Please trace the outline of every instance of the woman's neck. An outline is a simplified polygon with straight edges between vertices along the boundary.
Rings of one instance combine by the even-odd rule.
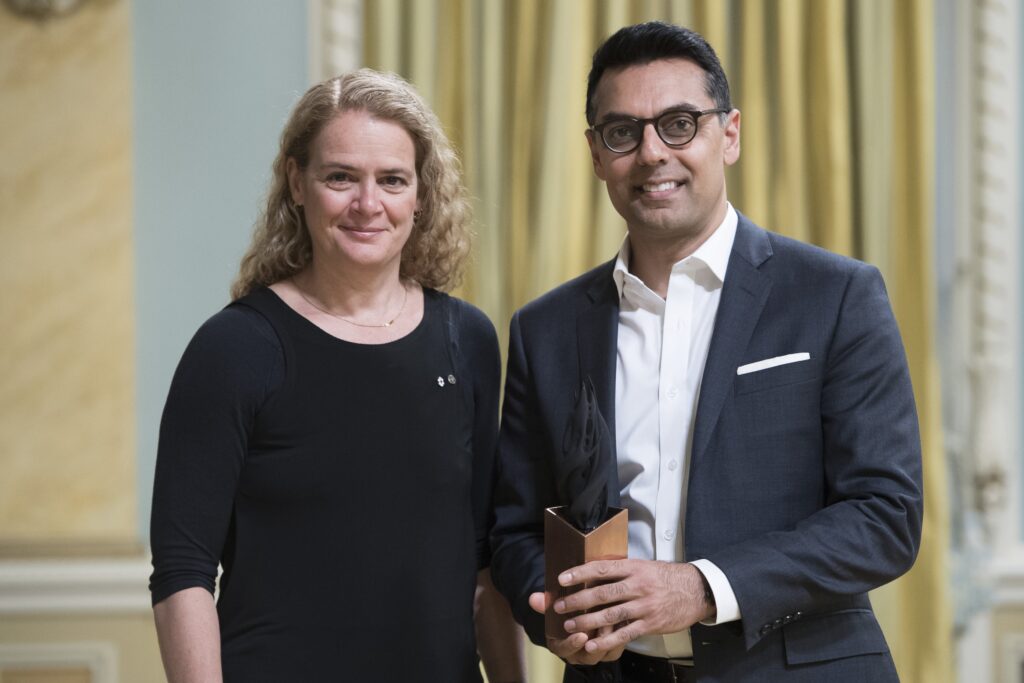
[[[291,278],[300,293],[312,300],[310,303],[330,314],[343,316],[359,320],[361,315],[370,316],[375,313],[382,317],[394,312],[406,293],[406,286],[401,280],[397,265],[387,270],[370,273],[353,272],[349,270],[341,271],[322,266],[314,261],[305,269]]]

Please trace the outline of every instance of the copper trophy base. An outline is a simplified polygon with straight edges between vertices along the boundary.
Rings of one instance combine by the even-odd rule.
[[[605,521],[589,533],[584,533],[576,529],[564,516],[565,506],[546,508],[544,518],[545,574],[545,591],[548,605],[545,616],[546,637],[550,640],[561,640],[569,635],[562,624],[573,614],[555,614],[553,607],[555,601],[595,584],[588,584],[565,587],[559,585],[557,577],[566,570],[593,560],[626,559],[628,552],[628,511],[623,508],[610,507]]]

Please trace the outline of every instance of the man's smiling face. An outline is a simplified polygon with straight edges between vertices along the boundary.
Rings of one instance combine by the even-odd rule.
[[[596,175],[606,182],[610,199],[617,210],[626,220],[631,239],[693,243],[695,248],[714,231],[724,216],[726,204],[725,167],[739,158],[739,111],[733,110],[722,119],[717,113],[700,117],[696,137],[681,147],[670,147],[663,142],[651,124],[645,128],[641,144],[633,151],[623,154],[610,151],[590,129],[587,133]],[[596,125],[622,117],[653,118],[667,111],[680,109],[699,110],[715,109],[716,104],[706,91],[705,72],[693,62],[685,59],[668,59],[604,72],[595,91]]]

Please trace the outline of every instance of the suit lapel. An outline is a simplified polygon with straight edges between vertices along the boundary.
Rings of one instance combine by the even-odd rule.
[[[614,456],[615,450],[615,370],[619,304],[617,291],[612,275],[614,264],[613,260],[606,268],[602,268],[587,292],[588,301],[577,316],[577,342],[580,380],[589,377],[595,388],[600,411],[606,422]],[[620,502],[617,469],[614,465],[609,473],[608,499],[610,505],[618,506]]]
[[[770,278],[759,271],[760,265],[771,256],[772,250],[766,233],[740,214],[733,249],[731,254],[701,383],[693,435],[691,465],[704,453],[727,396],[731,393],[736,370],[768,297],[772,283]]]

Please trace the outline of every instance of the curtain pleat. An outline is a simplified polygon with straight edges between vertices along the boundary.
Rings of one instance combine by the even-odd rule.
[[[894,98],[892,61],[894,48],[892,10],[888,2],[871,1],[851,4],[850,20],[853,37],[850,46],[850,60],[853,73],[852,103],[853,129],[852,147],[856,200],[853,207],[858,241],[858,252],[864,260],[877,265],[886,273],[891,269],[889,241],[892,200],[891,190],[894,168],[892,161]]]
[[[948,579],[949,529],[947,482],[942,435],[940,390],[934,337],[935,323],[934,226],[935,118],[933,12],[931,0],[906,0],[892,5],[893,51],[891,91],[894,105],[883,113],[893,119],[891,197],[888,237],[890,254],[888,276],[895,312],[903,333],[920,417],[924,459],[925,515],[921,550],[915,567],[898,582],[894,592],[900,616],[899,631],[895,639],[903,646],[895,653],[898,666],[916,681],[951,681],[954,661],[950,642],[952,621]]]
[[[777,128],[773,126],[768,101],[773,88],[770,78],[773,61],[765,58],[769,53],[769,34],[765,31],[766,5],[762,0],[743,0],[738,7],[744,19],[741,25],[739,43],[743,48],[740,52],[737,72],[731,75],[730,84],[733,101],[741,104],[741,162],[730,168],[727,180],[728,193],[743,197],[742,211],[751,216],[772,216],[772,185],[764,180],[773,178],[774,172],[770,164],[773,158],[772,146]]]
[[[735,105],[742,111],[742,157],[728,173],[729,198],[741,212],[772,230],[871,262],[883,271],[906,346],[921,420],[926,486],[925,534],[918,562],[909,574],[871,595],[905,683],[943,683],[952,679],[951,621],[946,560],[949,525],[934,343],[933,206],[934,125],[933,18],[929,0],[683,0],[367,0],[364,5],[364,63],[374,68],[396,71],[413,81],[436,110],[462,157],[478,223],[473,259],[460,294],[486,310],[504,338],[512,311],[541,293],[614,255],[626,232],[595,175],[585,141],[584,97],[591,53],[602,40],[623,25],[657,18],[698,29],[715,47],[730,77]],[[529,650],[533,683],[561,681],[561,663],[541,648]]]
[[[777,137],[776,156],[768,162],[773,170],[774,184],[772,191],[772,211],[770,215],[772,229],[808,242],[812,236],[811,214],[813,205],[806,186],[814,181],[809,173],[810,161],[814,151],[807,134],[813,115],[809,81],[805,76],[808,12],[805,0],[782,0],[778,5],[777,32],[773,37],[779,65],[773,77],[778,92],[764,92],[766,109],[772,111],[773,129]]]

